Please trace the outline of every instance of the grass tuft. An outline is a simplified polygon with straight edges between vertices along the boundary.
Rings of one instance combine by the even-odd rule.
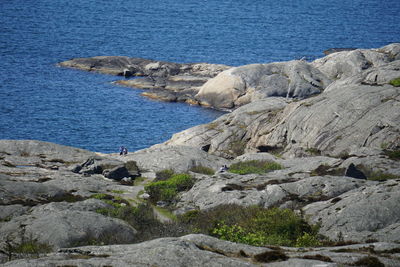
[[[399,77],[397,78],[396,78],[390,81],[389,84],[396,87],[400,87],[400,77]]]
[[[266,173],[271,171],[283,169],[283,166],[278,163],[270,161],[264,161],[252,160],[250,161],[246,161],[232,164],[229,168],[229,172],[243,175],[245,174],[249,174],[254,173],[259,174]]]
[[[190,171],[197,173],[208,175],[212,175],[216,172],[212,169],[204,166],[198,165],[200,166],[195,166],[190,169]]]
[[[166,180],[156,181],[149,184],[145,186],[145,190],[150,196],[150,200],[154,203],[158,201],[165,201],[170,202],[174,200],[179,192],[189,190],[194,184],[194,179],[188,174],[175,174]]]

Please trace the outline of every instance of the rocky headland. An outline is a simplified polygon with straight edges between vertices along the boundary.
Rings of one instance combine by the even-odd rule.
[[[0,260],[7,266],[188,266],[385,266],[400,266],[400,44],[392,44],[378,49],[338,49],[312,62],[294,61],[233,67],[209,64],[181,64],[123,57],[100,57],[63,61],[60,66],[125,76],[119,84],[145,89],[148,96],[168,101],[179,101],[233,111],[208,124],[197,126],[176,134],[167,142],[125,155],[104,154],[38,141],[0,140]],[[229,225],[229,217],[213,221],[215,216],[233,209],[239,214],[256,208],[279,213],[276,209],[287,211],[285,219],[296,218],[302,222],[301,235],[294,240],[293,246],[275,235],[272,243],[265,243],[265,236],[249,235],[242,224]],[[236,165],[248,163],[271,163],[269,171],[234,171]],[[213,228],[204,228],[208,222],[214,222]],[[173,173],[167,179],[160,174]],[[229,170],[218,171],[225,164]]]

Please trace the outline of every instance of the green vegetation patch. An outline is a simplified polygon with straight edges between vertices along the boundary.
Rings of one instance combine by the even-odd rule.
[[[179,192],[189,190],[194,184],[194,179],[188,174],[175,174],[166,180],[158,181],[153,182],[145,186],[145,190],[150,196],[151,201],[155,202],[160,201],[165,201],[169,202],[174,200]]]
[[[170,169],[164,169],[166,170],[162,170],[158,172],[156,172],[156,180],[166,180],[170,178],[175,174],[174,170]]]
[[[190,169],[190,171],[197,173],[208,175],[212,175],[216,172],[212,169],[204,166],[198,165],[200,166],[195,166]]]
[[[289,209],[281,209],[275,208],[269,209],[265,209],[256,206],[248,207],[243,207],[236,205],[224,205],[205,211],[191,211],[178,217],[178,221],[190,225],[192,232],[210,234],[220,239],[240,243],[258,246],[274,245],[293,246],[304,247],[321,245],[321,241],[317,235],[318,227],[309,225],[299,216]]]
[[[246,161],[232,164],[229,169],[229,172],[243,175],[245,174],[249,174],[254,173],[259,174],[266,173],[271,171],[283,169],[283,166],[278,163],[270,161],[264,161],[252,160],[250,161]]]
[[[97,193],[92,195],[91,194],[90,198],[98,199],[100,200],[107,199],[111,199],[114,198],[110,195],[108,195],[104,193]]]
[[[112,193],[119,194],[123,194],[126,192],[122,190],[111,190]]]
[[[389,84],[396,87],[400,87],[400,77],[399,77],[397,78],[396,78],[390,81]]]
[[[52,251],[53,250],[51,246],[47,244],[41,243],[37,241],[32,239],[22,243],[15,247],[13,250],[14,253],[29,254],[34,254],[47,253]]]
[[[304,151],[314,156],[318,156],[321,155],[321,151],[316,148],[310,147],[312,148],[308,148]]]
[[[48,244],[39,242],[39,241],[31,236],[27,238],[23,232],[21,235],[21,241],[17,242],[8,236],[5,241],[0,248],[0,251],[7,256],[9,261],[13,260],[15,258],[19,258],[21,257],[26,258],[39,257],[39,254],[52,252],[53,250],[52,246]]]
[[[186,230],[188,229],[179,224],[174,222],[168,223],[162,223],[157,219],[152,206],[150,203],[142,203],[135,207],[128,205],[113,206],[112,208],[98,209],[97,212],[106,216],[117,218],[123,220],[134,227],[138,232],[135,241],[140,242],[162,237],[182,236],[191,233]],[[167,215],[167,211],[156,208],[159,212],[173,220],[176,218],[171,214]],[[102,238],[103,245],[114,240],[110,240]],[[93,240],[89,239],[87,240],[93,243],[93,241]],[[96,243],[100,240],[94,240]]]
[[[397,179],[400,178],[400,176],[389,173],[385,173],[381,171],[375,171],[377,172],[372,172],[367,176],[368,178],[368,180],[379,181],[384,181],[393,179]]]
[[[362,165],[364,164],[360,164],[356,166],[358,169],[364,173],[368,180],[377,181],[384,181],[389,180],[396,179],[400,178],[400,176],[395,174],[387,173],[381,170],[375,170],[368,166]]]

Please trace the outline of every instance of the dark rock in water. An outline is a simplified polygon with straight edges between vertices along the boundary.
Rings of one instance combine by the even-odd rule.
[[[363,172],[358,169],[357,168],[352,162],[348,167],[345,172],[345,176],[360,179],[367,179],[367,178]]]

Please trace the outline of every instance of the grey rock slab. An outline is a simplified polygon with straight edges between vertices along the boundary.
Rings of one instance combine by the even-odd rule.
[[[21,157],[31,158],[33,157],[37,159],[37,157],[42,158],[42,161],[47,162],[59,162],[69,164],[80,162],[95,154],[96,153],[85,150],[56,144],[47,142],[31,140],[0,140],[0,154],[11,155]]]
[[[246,153],[235,158],[232,162],[233,163],[248,161],[268,161],[275,162],[279,159],[277,157],[269,153]]]
[[[70,202],[55,202],[43,205],[36,206],[31,209],[30,214],[38,217],[48,213],[66,211],[64,210],[83,211],[90,211],[94,212],[98,209],[105,208],[110,208],[110,205],[100,200],[91,198],[83,201],[68,203]]]
[[[106,265],[117,266],[177,266],[251,266],[258,266],[243,258],[226,256],[218,253],[199,248],[194,242],[179,238],[162,238],[138,244],[128,245],[96,246],[65,249],[63,249],[58,253],[51,254],[44,258],[29,260],[30,264],[34,264],[35,266],[64,265],[69,264],[81,266],[102,266]],[[3,266],[24,266],[27,264],[26,260],[19,260],[7,263]],[[85,259],[78,259],[79,255],[86,256]]]
[[[272,97],[267,99],[256,101],[238,108],[232,112],[222,116],[210,123],[197,126],[175,134],[164,144],[173,145],[178,145],[191,146],[201,148],[205,148],[209,153],[228,158],[233,158],[246,152],[252,152],[246,150],[255,150],[247,145],[248,141],[258,136],[265,124],[273,118],[279,110],[281,110],[290,102],[285,99],[281,98]]]
[[[339,79],[352,76],[373,67],[379,67],[398,58],[399,52],[400,44],[393,44],[377,49],[359,49],[348,51],[343,51],[331,54],[315,61],[311,64],[326,75],[331,79]]]
[[[65,197],[70,193],[59,187],[42,183],[30,182],[19,181],[12,177],[0,174],[0,204],[3,205],[17,204],[21,204],[26,206],[35,205],[39,203],[44,203],[52,201],[54,199]]]
[[[133,58],[117,56],[97,56],[99,57],[85,58],[77,58],[59,63],[60,66],[75,68],[88,71],[94,71],[116,75],[124,75],[124,71],[127,70],[130,72],[130,76],[144,76],[165,77],[186,74],[201,76],[213,76],[229,67],[224,65],[201,63],[193,63],[183,64],[168,62],[158,61],[140,58]]]
[[[201,248],[206,249],[210,251],[221,251],[226,255],[239,256],[242,250],[245,254],[249,256],[253,256],[262,253],[266,251],[273,251],[267,248],[261,247],[256,247],[244,244],[226,241],[215,238],[207,235],[199,234],[192,234],[181,237],[181,239],[186,241],[193,242],[197,246]]]
[[[390,85],[378,86],[352,85],[324,93],[318,96],[288,106],[280,115],[279,122],[274,126],[267,127],[265,135],[260,135],[253,146],[285,147],[286,156],[301,156],[296,152],[296,148],[302,148],[303,153],[310,149],[321,151],[326,155],[337,156],[345,155],[354,147],[364,147],[379,148],[385,143],[394,148],[398,146],[398,136],[400,121],[400,102],[396,101],[389,102],[384,100],[398,97],[398,89]],[[377,126],[380,130],[376,131]]]
[[[289,61],[285,62],[262,64],[254,64],[237,67],[229,69],[223,72],[203,85],[196,97],[203,105],[207,105],[219,108],[231,108],[252,102],[252,101],[266,98],[271,96],[292,97],[297,97],[302,98],[322,92],[327,85],[332,81],[321,72],[310,64],[304,61]]]
[[[400,166],[399,161],[391,160],[386,156],[381,154],[382,155],[376,155],[361,157],[351,157],[346,160],[339,166],[343,168],[348,168],[351,164],[355,166],[359,171],[363,172],[365,176],[369,177],[373,175],[386,174],[390,174],[396,177],[400,178]]]
[[[16,205],[0,205],[0,222],[8,221],[12,219],[12,217],[14,217],[22,215],[26,213],[29,209],[30,208],[19,204],[14,204]]]
[[[295,182],[291,183],[282,184],[281,186],[283,190],[298,197],[303,200],[315,201],[319,199],[331,199],[359,187],[363,186],[367,183],[358,179],[353,179],[348,177],[338,176],[315,176],[313,177],[305,178]]]
[[[25,236],[25,238],[31,237],[42,243],[49,245],[56,248],[74,246],[78,244],[82,244],[92,241],[98,242],[125,243],[133,242],[137,231],[125,222],[121,220],[101,215],[95,212],[87,211],[82,211],[70,209],[58,211],[51,208],[41,208],[29,215],[25,215],[16,217],[0,226],[2,234],[1,241],[5,242],[5,238],[11,238],[15,241]]]
[[[270,97],[260,101],[255,99],[244,101],[243,104],[251,102],[227,114],[208,124],[197,126],[176,134],[166,143],[173,145],[186,145],[200,147],[206,147],[208,152],[228,158],[233,158],[246,152],[284,152],[283,157],[300,157],[319,153],[336,157],[345,157],[351,153],[355,154],[366,153],[375,153],[385,145],[389,149],[397,149],[399,145],[400,105],[400,97],[398,88],[388,84],[392,79],[400,76],[400,60],[396,60],[399,44],[394,44],[389,47],[372,50],[358,50],[335,53],[324,58],[337,58],[350,63],[342,65],[338,63],[337,68],[341,67],[346,75],[327,84],[321,94],[299,101],[295,101],[278,104],[278,100],[268,101]],[[233,91],[224,95],[224,87],[216,83],[215,88],[221,91],[221,102],[226,101],[232,104],[232,98],[238,97],[242,98],[243,85],[239,76],[232,75],[238,68],[232,68],[222,73],[207,83],[203,87],[219,77],[225,75],[229,81],[227,83]],[[254,79],[262,77],[262,65],[252,65],[242,69],[253,71]],[[215,103],[219,101],[210,88],[210,97]],[[354,57],[347,57],[348,53],[352,53]],[[318,67],[316,62],[312,63]]]
[[[194,96],[196,95],[202,85],[211,78],[223,71],[231,67],[224,65],[201,63],[191,63],[183,64],[151,60],[139,58],[133,58],[113,56],[100,56],[102,57],[84,58],[78,58],[59,63],[59,66],[75,68],[87,71],[94,71],[103,73],[128,77],[133,76],[142,77],[135,79],[127,79],[115,82],[115,84],[136,88],[147,89],[151,89],[154,91],[142,93],[145,96],[164,101],[174,101],[187,102],[191,104],[198,104]]]
[[[243,206],[247,206],[256,205],[268,208],[275,206],[281,206],[287,208],[299,208],[311,202],[335,198],[347,192],[374,182],[364,182],[366,181],[340,176],[320,176],[297,178],[286,175],[281,171],[275,171],[270,173],[259,175],[254,174],[244,175],[240,175],[228,173],[222,173],[211,176],[196,177],[197,182],[189,191],[182,193],[177,205],[176,213],[180,214],[192,209],[206,210],[224,204],[237,204]]]
[[[137,164],[141,172],[142,171],[152,171],[157,172],[166,169],[172,169],[176,172],[186,172],[195,166],[202,166],[217,170],[218,170],[220,166],[227,164],[227,160],[207,153],[199,148],[197,148],[186,146],[173,146],[160,144],[152,147],[131,153],[124,157],[121,157],[121,160],[129,161],[134,160]]]
[[[293,248],[283,247],[271,249],[272,248],[257,247],[220,240],[204,235],[193,234],[176,238],[162,238],[137,244],[122,245],[90,246],[60,249],[57,253],[51,253],[35,259],[24,259],[7,262],[2,266],[58,266],[63,265],[86,266],[187,266],[275,266],[283,267],[300,266],[330,266],[350,266],[366,256],[376,257],[386,266],[393,267],[398,266],[400,259],[393,254],[387,254],[391,250],[396,250],[400,248],[398,244],[388,243],[375,243],[335,247],[309,248]],[[263,262],[256,261],[257,256],[266,253],[274,253],[278,249],[289,258],[283,261]],[[319,255],[329,258],[331,262],[317,260]]]
[[[335,267],[340,266],[336,263],[326,262],[322,261],[305,259],[293,258],[295,259],[288,259],[287,261],[279,262],[274,262],[268,263],[267,267],[268,266],[275,267],[308,267],[312,266],[313,267]]]
[[[321,165],[333,168],[339,166],[342,161],[342,160],[335,158],[320,156],[315,156],[313,157],[303,157],[297,158],[281,159],[277,158],[276,161],[289,171],[292,173],[296,173],[301,172],[309,173],[317,169]]]
[[[313,203],[303,208],[305,214],[312,224],[321,223],[320,233],[334,240],[342,239],[356,241],[364,241],[368,239],[376,239],[380,241],[399,242],[400,235],[396,234],[400,232],[400,210],[398,204],[400,200],[400,179],[380,183],[372,182],[343,194],[338,197],[335,201],[331,200]]]

